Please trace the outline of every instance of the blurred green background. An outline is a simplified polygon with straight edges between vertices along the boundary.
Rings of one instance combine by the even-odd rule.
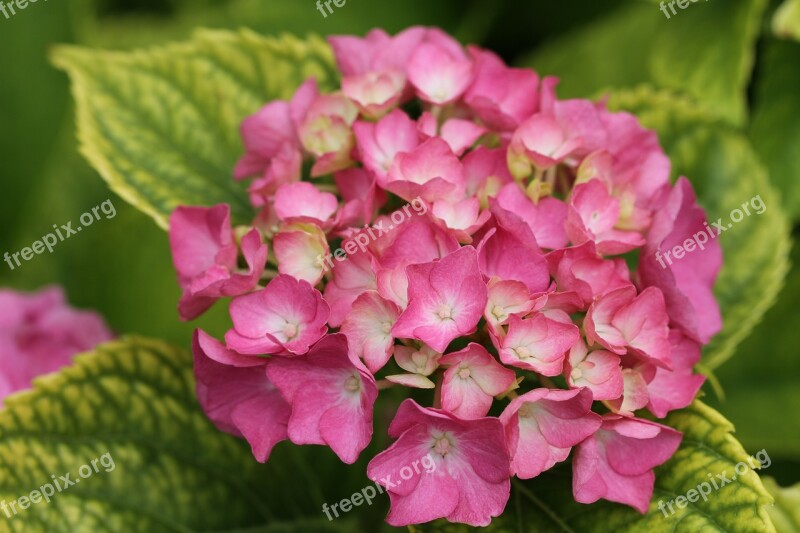
[[[179,293],[171,265],[166,235],[153,221],[118,198],[78,154],[72,102],[66,76],[48,64],[47,50],[56,43],[76,43],[96,47],[126,49],[188,38],[196,27],[228,28],[249,27],[261,33],[363,34],[377,26],[392,33],[414,24],[438,25],[465,42],[479,43],[500,53],[509,62],[535,66],[541,73],[564,75],[559,94],[589,96],[606,87],[626,87],[645,82],[698,99],[725,121],[748,135],[791,217],[796,238],[800,213],[800,42],[774,38],[769,24],[778,2],[742,1],[696,3],[667,21],[655,2],[578,0],[542,1],[480,0],[405,0],[397,3],[351,0],[324,19],[311,0],[67,0],[33,3],[9,19],[0,16],[0,182],[0,253],[17,251],[47,233],[53,224],[63,224],[110,197],[117,209],[117,217],[102,221],[12,272],[4,263],[0,269],[0,285],[29,290],[51,283],[64,285],[74,305],[98,309],[117,332],[144,334],[188,346],[193,325],[179,322],[175,309]],[[766,448],[774,462],[767,473],[786,486],[800,479],[800,356],[796,347],[800,328],[800,250],[793,244],[791,272],[775,306],[714,376],[724,394],[706,385],[706,399],[736,425],[737,435],[750,454]],[[198,323],[217,335],[226,328],[225,309],[220,305]]]

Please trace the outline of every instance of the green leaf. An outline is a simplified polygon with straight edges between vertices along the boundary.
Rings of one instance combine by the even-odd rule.
[[[244,30],[238,33],[215,31],[199,31],[191,42],[131,53],[95,51],[79,47],[61,46],[53,54],[53,62],[70,75],[77,106],[78,133],[82,152],[116,193],[166,227],[168,214],[179,204],[210,205],[223,202],[230,204],[236,221],[248,221],[252,216],[243,187],[232,180],[232,167],[243,152],[238,130],[241,120],[272,99],[289,97],[304,79],[314,76],[326,90],[335,79],[330,48],[317,36],[304,41],[292,37],[268,38]]]
[[[704,349],[703,365],[707,370],[716,368],[731,356],[740,342],[747,336],[773,303],[782,286],[789,266],[788,257],[790,244],[788,220],[781,206],[780,199],[746,138],[731,127],[718,121],[689,100],[676,98],[668,93],[641,87],[637,89],[611,94],[609,108],[630,111],[637,115],[645,126],[655,129],[673,164],[673,178],[683,174],[690,179],[698,193],[699,201],[712,221],[722,218],[723,224],[731,223],[731,211],[759,196],[767,208],[759,216],[751,206],[751,213],[719,236],[723,251],[723,266],[714,288],[723,315],[723,328]]]
[[[544,46],[523,60],[522,64],[532,66],[541,73],[558,76],[562,81],[558,91],[561,96],[592,96],[602,89],[631,87],[644,83],[685,93],[719,116],[735,124],[743,124],[746,116],[746,90],[753,61],[755,44],[760,28],[760,20],[767,4],[765,0],[733,2],[690,2],[688,7],[667,18],[659,9],[659,3],[629,1],[603,18],[575,30]]]
[[[775,532],[765,507],[772,499],[753,469],[733,480],[735,466],[741,462],[748,464],[749,456],[731,434],[733,427],[722,415],[696,400],[689,408],[671,414],[662,422],[684,433],[680,448],[667,463],[656,469],[655,489],[649,512],[644,516],[629,507],[605,501],[589,505],[577,504],[572,497],[570,467],[562,465],[533,480],[512,485],[512,497],[504,515],[493,521],[488,532],[527,531],[540,533],[561,532],[588,533],[619,532],[678,533],[744,531]],[[696,502],[688,502],[681,510],[673,503],[674,514],[669,512],[668,502],[709,481],[709,475],[723,474],[732,481],[716,490],[709,484],[710,493],[704,501],[698,494]],[[440,522],[418,529],[425,532],[465,532],[469,529]],[[659,511],[659,502],[664,502],[665,512]]]
[[[0,521],[0,530],[21,528],[25,531],[153,531],[228,530],[267,524],[266,531],[344,531],[353,526],[344,518],[329,527],[318,509],[325,497],[315,476],[309,473],[309,458],[295,447],[281,447],[276,462],[266,466],[257,464],[245,443],[215,429],[198,406],[193,385],[190,354],[161,342],[132,336],[97,347],[94,353],[77,356],[75,365],[36,380],[34,390],[10,396],[0,414],[0,500],[12,501],[67,473],[79,483],[53,495],[49,503],[41,502]],[[82,466],[108,453],[115,464],[108,472],[104,467],[83,480],[78,476]],[[330,474],[323,465],[317,464],[321,471]]]
[[[769,170],[771,179],[783,194],[784,204],[794,219],[800,218],[800,129],[800,123],[794,117],[800,116],[800,69],[794,67],[800,63],[800,43],[792,41],[781,41],[774,39],[767,39],[764,44],[764,48],[759,68],[760,75],[756,78],[753,116],[749,131],[749,135],[756,150]]]
[[[775,35],[784,38],[800,41],[800,0],[785,0],[781,6],[776,11],[772,20],[772,28]]]
[[[76,480],[79,467],[108,452],[114,460],[114,470],[102,471],[55,495],[49,504],[39,504],[13,518],[25,523],[26,531],[74,528],[124,530],[199,528],[220,528],[237,524],[246,526],[253,517],[265,516],[264,505],[252,491],[253,476],[248,476],[250,458],[246,449],[213,428],[196,405],[187,354],[162,343],[130,337],[101,346],[94,353],[77,357],[76,365],[37,380],[35,390],[6,398],[6,408],[0,412],[0,497],[10,502],[50,481],[52,475],[60,476],[68,472]]]
[[[784,488],[779,486],[772,477],[765,477],[763,480],[765,486],[775,500],[774,506],[768,508],[769,514],[777,530],[781,533],[800,533],[800,483],[793,486]]]
[[[774,456],[800,460],[800,417],[788,415],[780,424],[764,413],[800,413],[800,398],[798,394],[797,377],[800,373],[800,359],[797,355],[797,333],[800,329],[800,315],[797,311],[797,304],[800,299],[800,246],[795,242],[791,256],[793,267],[775,305],[765,315],[763,321],[737,349],[737,356],[717,371],[717,377],[725,389],[732,392],[725,399],[713,401],[714,405],[730,414],[731,421],[736,425],[739,437],[745,446],[756,449],[765,448]],[[784,479],[795,479],[786,471]]]

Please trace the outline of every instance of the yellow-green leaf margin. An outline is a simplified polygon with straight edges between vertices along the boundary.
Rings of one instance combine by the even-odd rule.
[[[77,483],[24,510],[16,506],[17,514],[0,512],[0,531],[48,532],[59,531],[167,531],[214,530],[263,524],[271,518],[266,501],[255,490],[263,473],[244,442],[224,434],[212,426],[198,406],[193,385],[190,354],[162,342],[135,337],[128,337],[99,346],[94,352],[77,356],[74,365],[35,380],[35,388],[6,398],[6,407],[0,410],[0,501],[12,502],[67,474]],[[79,475],[81,467],[108,453],[114,468],[101,467],[83,480]],[[102,464],[111,465],[107,457]]]
[[[70,76],[77,109],[77,129],[82,153],[116,193],[166,228],[169,214],[177,205],[211,205],[224,202],[230,203],[235,221],[248,222],[253,216],[243,185],[232,179],[233,166],[243,152],[239,131],[241,121],[271,100],[289,97],[306,78],[314,76],[324,89],[330,89],[336,78],[331,49],[321,38],[313,36],[304,41],[291,36],[264,37],[246,29],[236,32],[199,30],[190,42],[131,52],[100,51],[74,46],[58,46],[52,52],[52,62]]]

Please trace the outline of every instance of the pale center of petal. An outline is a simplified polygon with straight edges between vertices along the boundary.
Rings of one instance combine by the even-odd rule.
[[[447,436],[443,435],[435,440],[433,448],[434,452],[438,454],[443,457],[450,453],[451,443]]]
[[[287,322],[283,327],[282,331],[288,341],[296,337],[298,333],[298,326],[293,323]]]
[[[437,315],[440,319],[444,320],[452,318],[452,308],[445,304],[441,304],[437,311]]]
[[[575,368],[571,372],[570,376],[573,381],[577,381],[583,377],[583,369],[579,366]]]
[[[498,305],[495,305],[492,310],[492,315],[499,320],[503,320],[505,316],[505,312],[504,308]]]
[[[391,332],[393,324],[390,321],[386,321],[381,324],[381,328],[384,334],[388,334]]]
[[[421,352],[417,351],[412,353],[411,358],[413,363],[420,369],[424,369],[427,364],[428,360],[427,355]]]
[[[533,418],[535,410],[533,403],[524,403],[517,413],[520,418]]]
[[[519,359],[524,359],[531,358],[532,356],[531,352],[530,352],[526,346],[520,346],[514,349],[514,351]]]
[[[355,393],[360,391],[361,387],[361,381],[356,375],[351,375],[345,380],[344,387],[348,392]]]
[[[458,370],[458,376],[463,380],[469,379],[471,375],[470,369],[468,367],[464,367]]]

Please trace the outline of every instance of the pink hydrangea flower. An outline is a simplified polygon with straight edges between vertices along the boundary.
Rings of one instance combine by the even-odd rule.
[[[266,372],[266,360],[241,355],[229,350],[221,343],[201,330],[196,330],[193,340],[194,366],[197,394],[202,408],[211,421],[221,430],[248,440],[254,456],[260,462],[266,462],[274,445],[287,438],[287,425],[290,413],[289,405],[268,378]]]
[[[488,199],[497,196],[499,190],[505,185],[513,181],[506,163],[505,149],[492,149],[479,145],[473,150],[465,154],[462,159],[464,170],[466,190],[466,196],[474,196],[478,198],[484,208],[488,206]]]
[[[439,127],[437,119],[429,112],[424,112],[418,121],[417,127],[424,139],[433,138],[438,136],[447,143],[453,152],[459,157],[463,155],[465,151],[474,145],[480,138],[484,134],[488,131],[485,127],[479,125],[469,120],[454,118],[448,119]]]
[[[394,348],[394,338],[392,334],[392,329],[401,311],[395,304],[382,298],[376,291],[366,291],[359,296],[353,304],[352,310],[345,319],[340,330],[345,334],[348,340],[351,352],[363,360],[369,370],[374,373],[380,370],[390,359]]]
[[[603,259],[597,251],[593,242],[587,240],[585,244],[553,251],[546,256],[552,277],[556,280],[559,291],[576,293],[583,301],[587,307],[598,297],[613,290],[628,286],[631,282],[630,276],[626,263],[621,259]]]
[[[648,395],[648,402],[647,407],[655,416],[662,418],[666,416],[668,412],[686,407],[691,404],[705,380],[705,376],[693,373],[693,368],[700,360],[700,344],[676,330],[671,330],[669,338],[672,348],[671,354],[673,370],[656,367],[654,377],[647,383]]]
[[[303,147],[314,156],[318,158],[311,170],[311,177],[320,176],[347,168],[353,163],[350,157],[354,142],[353,133],[351,127],[358,115],[358,109],[356,105],[343,95],[333,94],[331,95],[319,95],[312,102],[298,128],[299,137]]]
[[[480,270],[486,279],[495,278],[508,281],[517,281],[523,283],[532,293],[543,292],[549,286],[549,277],[547,263],[533,236],[524,224],[516,217],[513,225],[500,225],[487,231],[477,246],[479,257]]]
[[[406,84],[406,77],[404,72],[396,69],[389,69],[381,71],[374,71],[345,77],[342,81],[342,93],[357,104],[360,110],[365,116],[375,119],[381,117],[400,103]]]
[[[373,256],[368,252],[358,252],[348,257],[346,261],[332,263],[336,266],[330,281],[325,288],[325,300],[330,306],[330,313],[329,324],[333,327],[339,327],[350,312],[354,301],[365,291],[377,289],[376,275],[372,268]]]
[[[249,269],[243,273],[236,272],[238,251],[230,221],[230,208],[224,203],[211,208],[189,207],[179,207],[171,214],[169,235],[173,261],[183,293],[178,308],[181,318],[189,321],[204,313],[219,297],[243,294],[255,287],[264,269],[267,256],[267,245],[263,244],[257,230],[251,230],[242,238],[241,248]]]
[[[325,233],[316,223],[294,223],[281,226],[273,239],[273,247],[278,266],[278,271],[282,274],[288,275],[315,285],[321,280],[327,268],[321,258],[328,256],[329,248]]]
[[[431,138],[409,152],[402,152],[397,154],[385,180],[382,184],[386,189],[409,201],[417,197],[432,202],[438,200],[456,201],[463,197],[464,185],[464,175],[463,166],[446,142],[439,138]]]
[[[589,352],[584,341],[580,339],[571,349],[564,366],[564,375],[566,376],[568,385],[573,388],[586,388],[592,391],[594,400],[610,400],[618,398],[623,394],[623,377],[620,358],[617,354],[604,350],[594,350]]]
[[[356,137],[361,160],[366,168],[383,179],[389,171],[397,154],[403,152],[409,152],[418,146],[420,140],[416,124],[402,110],[394,110],[376,123],[364,121],[357,121],[352,128]]]
[[[535,203],[527,196],[523,192],[517,183],[508,183],[501,188],[497,195],[497,205],[506,211],[514,213],[527,224],[540,247],[551,249],[558,249],[567,245],[568,240],[565,225],[568,210],[566,204],[557,198],[549,197],[541,198]]]
[[[632,114],[609,111],[603,103],[557,97],[557,79],[507,65],[491,51],[464,46],[437,28],[411,27],[393,36],[375,29],[364,37],[334,36],[329,39],[342,81],[341,91],[321,92],[312,78],[301,85],[289,101],[270,102],[241,125],[245,151],[234,172],[236,178],[255,177],[248,190],[255,210],[251,225],[232,229],[227,206],[179,208],[173,216],[173,255],[182,290],[181,316],[194,318],[220,297],[233,295],[225,347],[201,333],[195,340],[203,362],[201,400],[209,415],[222,429],[247,438],[260,461],[278,440],[329,445],[344,462],[354,462],[372,435],[372,412],[379,390],[405,388],[431,400],[431,408],[405,400],[389,430],[398,441],[371,461],[369,470],[388,490],[392,504],[388,521],[397,526],[443,518],[480,527],[502,512],[509,495],[509,475],[532,478],[574,453],[574,495],[582,503],[604,498],[645,510],[653,487],[652,467],[668,459],[681,440],[677,431],[635,418],[645,409],[658,417],[691,404],[705,378],[692,372],[702,347],[722,325],[712,290],[722,260],[718,241],[709,237],[706,248],[677,260],[672,249],[709,228],[687,179],[670,185],[670,163],[654,132],[644,128]],[[438,468],[395,485],[387,478],[431,453]]]
[[[258,177],[249,189],[255,205],[263,205],[264,197],[274,193],[280,185],[300,180],[302,158],[302,150],[298,134],[299,123],[305,116],[312,101],[319,93],[315,80],[311,78],[301,85],[290,101],[275,101],[266,105],[256,113],[242,121],[241,132],[246,153],[238,162],[234,170],[234,177],[239,180],[249,177]]]
[[[291,406],[291,415],[288,422],[288,437],[295,444],[318,444],[330,446],[343,462],[352,464],[371,440],[373,405],[377,396],[377,389],[374,378],[358,359],[349,354],[347,338],[340,333],[323,337],[306,355],[295,358],[275,358],[267,365],[267,374]]]
[[[279,275],[268,284],[266,288],[249,294],[237,297],[231,302],[230,311],[234,327],[226,333],[225,338],[228,348],[244,354],[288,354],[299,355],[307,352],[310,346],[320,340],[327,331],[326,323],[329,315],[329,308],[318,291],[306,282],[286,275]]]
[[[591,411],[592,395],[589,389],[553,390],[539,388],[535,389],[512,400],[500,417],[505,429],[511,460],[511,472],[522,480],[535,477],[567,458],[572,447],[580,443],[597,431],[602,423],[601,417]]]
[[[488,221],[491,215],[488,211],[480,211],[480,201],[476,198],[468,198],[455,203],[440,201],[435,202],[431,209],[431,213],[437,223],[455,237],[461,244],[472,244],[472,235],[477,231]]]
[[[533,70],[507,67],[500,58],[491,52],[470,46],[469,52],[475,62],[476,78],[465,95],[464,101],[484,123],[493,129],[501,131],[512,131],[525,119],[534,114],[539,105],[539,77]]]
[[[579,332],[577,326],[551,319],[541,313],[535,313],[529,318],[523,319],[516,315],[511,315],[505,337],[499,342],[500,346],[498,350],[502,362],[508,365],[534,371],[546,376],[555,376],[561,374],[564,364],[565,355],[579,339]]]
[[[553,116],[545,113],[537,113],[524,121],[513,134],[508,156],[511,173],[518,178],[523,178],[530,175],[534,168],[541,170],[547,170],[562,162],[582,145],[582,138],[571,136]]]
[[[451,103],[460,97],[471,84],[473,77],[473,63],[460,47],[443,45],[439,43],[427,42],[419,45],[413,53],[407,66],[409,80],[416,90],[419,97],[424,101],[440,105]]]
[[[313,184],[306,182],[300,182],[282,186],[276,191],[274,199],[274,208],[279,221],[312,222],[322,226],[334,215],[339,206],[337,197],[330,193],[320,191]]]
[[[487,300],[487,289],[478,269],[477,253],[473,248],[468,246],[450,254],[439,261],[417,265],[412,265],[407,268],[409,283],[408,291],[409,297],[409,306],[399,317],[392,330],[395,337],[419,339],[442,353],[449,343],[458,336],[467,335],[474,331],[481,316]]]
[[[113,338],[112,333],[101,316],[91,311],[77,310],[69,306],[60,287],[51,286],[34,293],[23,293],[8,289],[0,289],[0,401],[12,393],[31,387],[32,380],[38,376],[56,371],[71,364],[72,358],[77,353],[90,350],[97,345]]]
[[[367,470],[368,477],[385,486],[392,502],[387,521],[390,525],[398,527],[442,518],[475,526],[485,526],[503,511],[510,494],[509,463],[502,423],[497,418],[482,418],[466,421],[442,410],[421,407],[408,398],[401,405],[389,428],[389,435],[397,439],[391,447],[377,455],[369,464]],[[436,470],[430,474],[422,473],[401,484],[391,486],[385,481],[408,465],[430,453],[436,463]]]
[[[515,382],[516,375],[513,371],[504,367],[479,344],[471,343],[465,349],[444,355],[438,362],[442,365],[449,366],[444,376],[441,392],[441,403],[443,409],[463,419],[481,418],[488,414],[493,398],[509,390]]]
[[[625,253],[642,246],[645,240],[638,232],[618,230],[621,209],[620,202],[609,193],[605,185],[599,179],[593,179],[587,182],[579,184],[575,188],[570,202],[566,226],[568,235],[573,244],[579,245],[590,240],[596,244],[598,252],[608,255],[616,255]]]
[[[685,178],[681,178],[675,185],[664,208],[656,213],[646,246],[641,255],[639,271],[644,286],[656,286],[662,291],[670,318],[688,335],[700,342],[707,343],[722,327],[720,310],[711,290],[722,263],[722,251],[718,240],[709,239],[704,249],[697,249],[676,262],[663,257],[666,251],[699,233],[716,232],[716,229],[707,230],[705,211],[697,205],[695,195],[690,184]]]
[[[676,452],[683,435],[672,428],[644,420],[610,414],[604,416],[602,426],[595,434],[578,444],[573,461],[573,494],[579,503],[592,503],[602,498],[607,500],[629,505],[644,515],[647,511],[654,487],[655,478],[653,468],[664,463]]]
[[[531,296],[530,292],[524,283],[513,280],[501,280],[497,278],[492,278],[488,285],[488,298],[484,313],[484,317],[492,333],[496,335],[502,335],[500,326],[507,324],[511,315],[518,315],[523,316],[533,310],[537,303]]]
[[[585,323],[586,336],[590,343],[597,342],[613,353],[624,354],[628,349],[658,365],[669,368],[671,364],[670,349],[668,338],[668,316],[665,308],[663,294],[656,288],[647,288],[638,295],[633,285],[611,291],[596,299],[587,312]]]

